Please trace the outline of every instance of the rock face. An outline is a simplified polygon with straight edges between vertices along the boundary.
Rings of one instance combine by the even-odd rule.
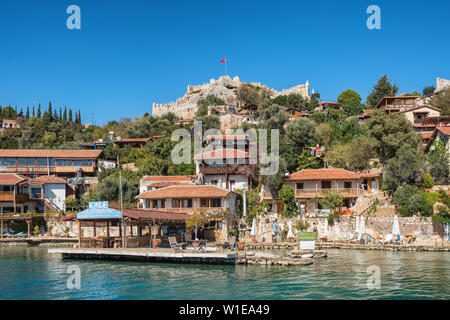
[[[434,92],[434,93],[438,93],[448,88],[450,88],[450,80],[445,79],[437,78],[437,83],[436,88]]]
[[[192,119],[197,111],[197,101],[209,95],[213,95],[224,100],[228,105],[231,104],[236,107],[239,107],[239,102],[236,96],[235,90],[245,82],[241,82],[238,76],[232,78],[228,76],[221,76],[218,80],[212,79],[207,83],[200,85],[188,85],[186,94],[182,97],[173,102],[161,104],[153,103],[153,108],[152,115],[159,116],[163,115],[169,112],[173,112],[178,116],[184,119]],[[300,94],[310,100],[308,80],[305,84],[301,84],[281,91],[277,91],[260,84],[261,83],[246,83],[255,87],[263,87],[269,89],[272,93],[272,98],[282,95],[288,95],[292,93]]]

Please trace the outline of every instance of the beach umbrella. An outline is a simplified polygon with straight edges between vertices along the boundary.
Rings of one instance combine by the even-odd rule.
[[[324,228],[324,237],[327,237],[328,235],[328,219],[325,219]]]
[[[360,229],[360,220],[359,216],[356,216],[356,224],[355,229],[354,231],[359,234],[358,235],[359,237]]]
[[[365,232],[366,232],[365,227],[365,221],[364,217],[361,217],[360,220],[360,237],[364,236]]]
[[[288,224],[288,231],[287,238],[295,238],[295,236],[292,230],[292,221],[289,221]]]
[[[396,214],[394,217],[394,221],[392,229],[392,234],[395,235],[400,235],[400,229],[399,224],[398,217]]]
[[[256,236],[256,219],[254,218],[252,222],[251,232],[250,235],[252,236]]]

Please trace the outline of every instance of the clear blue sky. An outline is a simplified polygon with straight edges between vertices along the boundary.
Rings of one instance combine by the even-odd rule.
[[[450,11],[450,0],[408,1],[404,0],[302,1],[229,0],[225,1],[174,1],[74,0],[68,1],[0,0],[0,104],[23,107],[41,104],[46,107],[50,99],[54,107],[67,106],[77,110],[81,109],[83,122],[91,122],[93,112],[98,125],[126,117],[135,117],[151,111],[152,102],[162,103],[171,101],[183,95],[188,84],[202,84],[225,73],[220,59],[228,57],[228,72],[231,76],[238,75],[242,81],[257,81],[277,89],[286,88],[309,80],[312,88],[320,92],[323,99],[336,99],[340,92],[350,88],[356,90],[364,100],[379,77],[385,73],[400,86],[400,92],[421,91],[426,85],[435,85],[437,77],[450,78],[450,48],[448,15]],[[66,9],[71,3],[81,7],[81,30],[68,30],[66,26]],[[369,30],[366,26],[366,8],[373,3],[381,7],[381,30]]]

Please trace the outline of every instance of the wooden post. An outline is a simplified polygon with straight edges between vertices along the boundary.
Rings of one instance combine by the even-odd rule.
[[[93,226],[93,236],[96,237],[96,222],[94,219]]]
[[[32,221],[30,220],[25,221],[27,222],[27,237],[30,238],[30,231],[31,223]]]
[[[1,239],[3,239],[4,235],[3,237],[4,226],[4,222],[5,221],[1,220]]]
[[[14,213],[16,213],[16,185],[14,185],[13,198]]]
[[[107,247],[109,247],[110,230],[110,222],[108,219],[107,224]]]
[[[122,237],[122,224],[120,220],[119,223],[119,237]]]
[[[81,232],[81,222],[82,221],[78,220],[78,231],[79,235],[78,239],[79,237],[78,242],[78,247],[81,248],[81,235],[82,237]]]

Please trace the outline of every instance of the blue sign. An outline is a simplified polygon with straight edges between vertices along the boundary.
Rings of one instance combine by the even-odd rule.
[[[108,201],[104,201],[102,202],[89,202],[89,209],[107,209],[109,208],[109,204]]]
[[[118,219],[122,218],[122,213],[119,211],[112,209],[106,208],[108,209],[93,209],[91,208],[77,213],[77,219]]]

